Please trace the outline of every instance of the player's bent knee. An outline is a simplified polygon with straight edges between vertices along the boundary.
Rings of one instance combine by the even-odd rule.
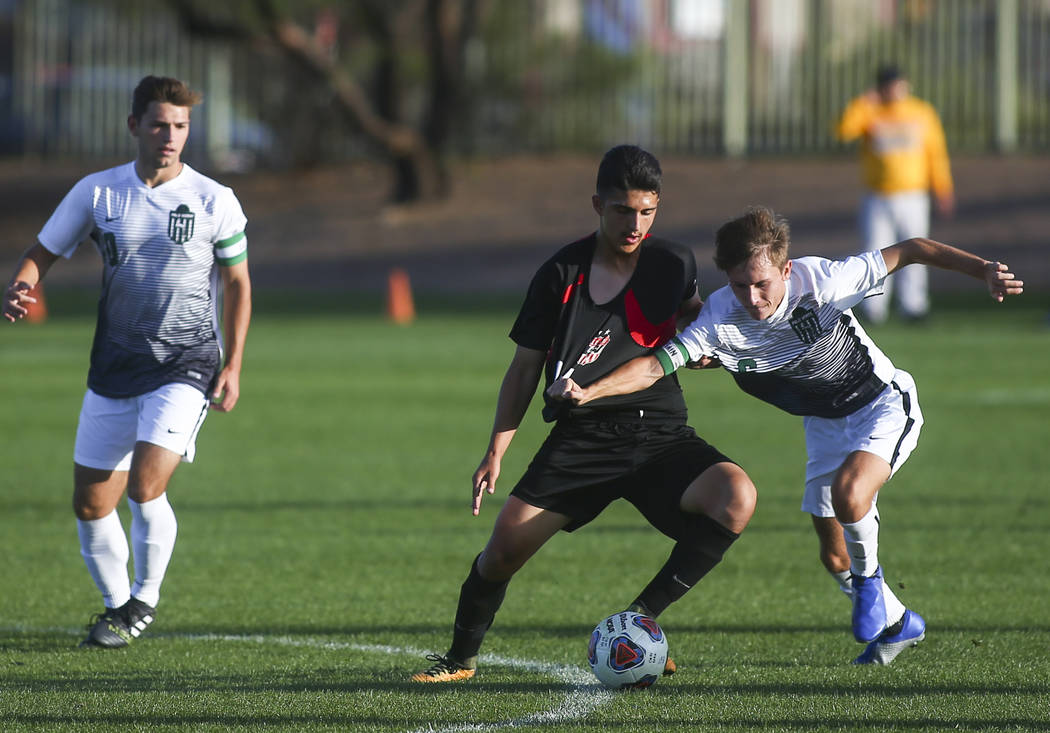
[[[757,502],[757,490],[745,471],[735,464],[723,462],[709,468],[695,481],[689,487],[683,495],[680,505],[683,511],[696,514],[705,514],[732,531],[738,533],[744,529],[753,515]]]
[[[832,505],[836,518],[841,522],[852,522],[857,521],[870,511],[872,503],[870,497],[857,495],[857,493],[844,490],[838,491],[832,491]]]
[[[77,519],[83,521],[93,521],[107,516],[114,511],[116,507],[102,501],[93,501],[89,499],[84,499],[74,496],[73,505],[73,510]]]
[[[738,467],[731,485],[729,511],[736,521],[746,525],[753,515],[757,505],[757,490],[753,483],[743,470]]]
[[[485,581],[496,582],[508,580],[527,562],[528,557],[515,552],[510,548],[494,548],[490,546],[483,551],[477,561],[478,572]]]

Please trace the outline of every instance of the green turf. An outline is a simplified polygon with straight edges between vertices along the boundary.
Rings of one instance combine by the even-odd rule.
[[[497,387],[513,348],[506,336],[514,311],[494,303],[482,313],[424,301],[414,326],[393,327],[361,305],[327,299],[314,308],[281,309],[279,299],[260,299],[250,338],[239,405],[232,415],[211,415],[199,441],[197,462],[177,472],[169,493],[179,519],[179,538],[154,629],[126,651],[86,652],[74,648],[89,615],[101,604],[80,559],[70,504],[71,445],[93,327],[91,318],[71,315],[84,303],[57,299],[47,324],[0,327],[3,438],[0,442],[0,730],[494,730],[509,726],[528,731],[1050,730],[1050,331],[1044,326],[1045,305],[1034,299],[1001,305],[974,299],[939,309],[925,328],[889,326],[872,331],[885,352],[916,377],[927,422],[918,451],[882,494],[882,560],[902,599],[927,616],[929,639],[889,668],[858,668],[847,663],[861,650],[848,633],[849,606],[817,563],[815,536],[798,506],[804,462],[800,422],[741,394],[722,371],[683,374],[694,426],[748,469],[761,492],[756,518],[725,560],[695,591],[661,617],[681,672],[642,694],[608,694],[595,687],[584,658],[589,631],[600,617],[625,605],[659,566],[670,546],[627,506],[614,505],[591,526],[550,542],[516,578],[485,647],[486,661],[474,682],[435,689],[406,682],[427,651],[445,651],[458,589],[507,492],[546,432],[534,409],[505,461],[496,497],[487,497],[480,519],[471,517],[469,479],[486,444]]]

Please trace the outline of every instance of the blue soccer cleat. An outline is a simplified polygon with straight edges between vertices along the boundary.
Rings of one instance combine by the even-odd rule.
[[[901,630],[891,634],[889,629],[877,639],[869,644],[861,655],[854,659],[853,664],[867,664],[888,665],[905,649],[916,646],[925,639],[925,621],[920,615],[910,610],[906,610],[901,622]]]
[[[863,643],[875,641],[887,628],[887,621],[883,591],[883,573],[880,565],[872,576],[868,577],[851,574],[853,591],[852,628],[856,640]]]

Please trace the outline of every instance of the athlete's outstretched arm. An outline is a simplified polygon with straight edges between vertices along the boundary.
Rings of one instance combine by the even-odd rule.
[[[570,378],[563,378],[555,381],[547,390],[547,394],[557,399],[567,400],[580,405],[608,396],[633,393],[646,389],[665,375],[664,370],[656,356],[648,355],[630,360],[600,379],[585,387],[581,387]]]
[[[223,412],[228,412],[233,409],[239,397],[239,380],[248,328],[251,314],[251,287],[247,261],[242,261],[234,265],[220,268],[224,290],[223,313],[223,327],[225,362],[218,376],[212,397],[211,408]]]
[[[983,281],[987,284],[991,296],[1001,303],[1007,295],[1016,295],[1023,293],[1023,281],[1017,279],[1005,264],[997,261],[990,261],[968,252],[927,238],[912,238],[890,246],[881,250],[888,272],[891,273],[909,264],[925,264],[962,273]]]
[[[3,317],[12,323],[25,317],[28,312],[28,305],[35,303],[36,299],[30,296],[29,292],[40,282],[59,256],[49,251],[42,244],[38,243],[27,249],[17,265],[3,295],[2,309]]]
[[[542,373],[546,355],[544,351],[527,348],[519,345],[503,379],[498,397],[495,417],[489,444],[481,461],[472,478],[473,497],[472,502],[473,515],[479,515],[483,493],[494,494],[495,484],[500,472],[502,458],[510,444],[526,412]]]

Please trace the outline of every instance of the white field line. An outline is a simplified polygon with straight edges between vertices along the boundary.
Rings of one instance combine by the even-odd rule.
[[[572,687],[557,705],[551,709],[500,722],[479,724],[460,724],[443,727],[427,727],[418,729],[412,733],[451,733],[461,731],[485,731],[536,725],[554,725],[581,719],[597,708],[612,700],[614,694],[599,685],[589,671],[575,666],[525,660],[484,653],[479,660],[484,663],[503,666],[550,676]],[[203,641],[279,645],[279,646],[341,650],[408,656],[423,656],[426,652],[417,648],[375,644],[328,641],[317,639],[282,636],[213,634],[153,633],[153,637]],[[0,629],[7,632],[61,633],[76,636],[83,633],[82,629],[55,627],[45,628],[17,626]]]

